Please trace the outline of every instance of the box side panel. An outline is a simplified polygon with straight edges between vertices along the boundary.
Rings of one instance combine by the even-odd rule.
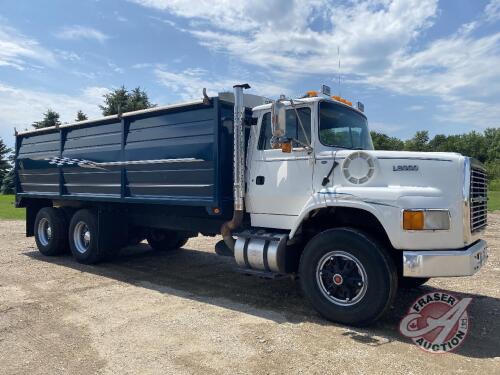
[[[17,166],[17,193],[29,193],[43,195],[51,195],[59,193],[59,173],[58,166],[50,161],[59,156],[60,144],[60,137],[59,132],[43,134],[37,134],[17,138],[17,144],[18,150],[16,162]]]
[[[43,132],[19,135],[16,141],[18,145],[17,166],[20,196],[99,201],[164,204],[182,206],[201,206],[210,216],[214,207],[231,207],[232,195],[232,106],[226,104],[223,109],[218,98],[213,98],[211,105],[195,104],[179,108],[145,113],[120,119],[110,119],[79,126],[64,127]]]
[[[63,195],[80,195],[120,197],[121,183],[119,167],[113,164],[120,160],[121,152],[121,121],[104,125],[92,125],[80,128],[67,129],[63,131],[63,141],[64,147],[60,162],[62,170]]]
[[[192,109],[131,120],[127,125],[128,130],[124,147],[126,196],[137,199],[159,199],[167,201],[198,202],[203,205],[211,205],[216,201],[215,190],[214,169],[217,165],[216,160],[217,154],[214,150],[217,133],[218,120],[213,107],[200,106]]]

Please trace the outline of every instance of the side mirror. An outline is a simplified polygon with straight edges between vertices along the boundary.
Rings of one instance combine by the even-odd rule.
[[[272,103],[272,114],[271,112],[272,118],[272,135],[275,137],[284,137],[286,134],[286,112],[285,105],[281,101],[277,100]]]

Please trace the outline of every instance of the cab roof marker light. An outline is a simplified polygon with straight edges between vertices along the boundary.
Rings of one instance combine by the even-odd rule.
[[[310,90],[306,92],[307,97],[316,97],[318,96],[318,92],[315,90]]]

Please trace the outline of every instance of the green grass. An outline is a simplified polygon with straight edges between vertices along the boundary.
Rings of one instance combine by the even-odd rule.
[[[15,199],[15,195],[0,195],[0,220],[25,220],[25,209],[21,208],[15,208],[14,203]]]
[[[488,210],[491,211],[500,210],[500,180],[496,179],[491,181],[488,184]]]
[[[488,190],[493,191],[500,191],[500,180],[498,179],[497,179],[490,181],[488,184]]]
[[[488,203],[488,209],[489,211],[500,210],[500,191],[489,191],[488,198],[489,198]]]

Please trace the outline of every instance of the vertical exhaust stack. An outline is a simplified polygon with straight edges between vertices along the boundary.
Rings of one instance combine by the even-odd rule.
[[[229,249],[234,252],[235,241],[231,233],[240,226],[243,220],[244,208],[245,182],[245,157],[244,153],[245,149],[244,128],[243,121],[244,123],[245,109],[243,99],[243,90],[251,87],[247,84],[233,85],[234,95],[234,134],[233,175],[234,185],[233,183],[234,205],[234,209],[233,218],[229,221],[224,223],[221,228],[221,232],[224,242]]]

